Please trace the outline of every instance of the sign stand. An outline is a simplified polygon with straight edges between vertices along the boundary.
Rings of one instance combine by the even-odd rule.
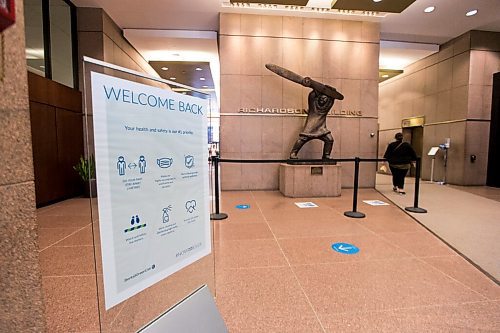
[[[434,182],[433,176],[434,172],[434,169],[435,157],[439,149],[439,147],[431,147],[431,148],[428,153],[428,156],[431,156],[431,168],[430,181],[431,183]]]

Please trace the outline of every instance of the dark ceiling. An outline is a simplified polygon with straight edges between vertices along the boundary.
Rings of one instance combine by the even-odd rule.
[[[187,85],[200,90],[209,89],[214,89],[214,83],[211,74],[210,67],[208,62],[195,62],[173,61],[150,61],[149,63],[162,78],[180,83],[180,84]],[[168,68],[166,70],[161,68]]]

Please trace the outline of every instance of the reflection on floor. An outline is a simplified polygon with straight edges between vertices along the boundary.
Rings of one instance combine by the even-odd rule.
[[[72,199],[39,209],[37,213],[41,270],[48,332],[98,332],[99,328],[93,242],[91,224],[89,199]]]
[[[343,189],[341,198],[285,198],[278,192],[222,192],[222,211],[229,214],[229,219],[215,222],[215,242],[217,303],[230,332],[451,332],[500,331],[500,287],[393,204],[386,206],[370,206],[362,200],[387,200],[376,191],[369,189],[360,191],[358,210],[366,214],[365,219],[349,219],[342,212],[352,210],[352,191]],[[349,255],[333,251],[332,244],[339,242],[352,244],[360,248],[359,254]],[[318,204],[317,208],[299,208],[293,203],[310,201]],[[250,209],[239,209],[234,206],[242,204],[250,205]]]
[[[222,192],[221,211],[230,214],[228,219],[214,222],[214,240],[216,289],[216,302],[230,332],[468,332],[477,331],[500,332],[500,287],[374,189],[359,190],[358,210],[367,215],[362,219],[346,218],[343,213],[352,209],[352,190],[343,189],[341,198],[286,198],[274,191]],[[99,332],[89,202],[84,199],[73,199],[38,210],[40,252],[48,327],[48,332]],[[350,255],[334,251],[331,244],[339,242],[352,244],[360,249],[359,253]],[[381,200],[391,204],[382,206],[369,206],[362,200]],[[296,202],[314,202],[318,208],[298,208]],[[247,209],[235,208],[240,204],[250,205]]]

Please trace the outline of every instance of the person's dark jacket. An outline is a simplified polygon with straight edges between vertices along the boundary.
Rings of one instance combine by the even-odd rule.
[[[396,165],[401,164],[408,164],[412,161],[416,161],[417,157],[415,152],[411,145],[406,142],[396,141],[389,144],[383,157],[388,160],[390,164]]]

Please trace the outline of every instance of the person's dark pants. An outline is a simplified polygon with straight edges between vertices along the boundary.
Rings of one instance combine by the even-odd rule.
[[[404,189],[404,180],[406,175],[408,171],[408,169],[401,169],[390,166],[390,169],[392,173],[392,180],[393,186],[395,186],[399,188],[400,189]]]

